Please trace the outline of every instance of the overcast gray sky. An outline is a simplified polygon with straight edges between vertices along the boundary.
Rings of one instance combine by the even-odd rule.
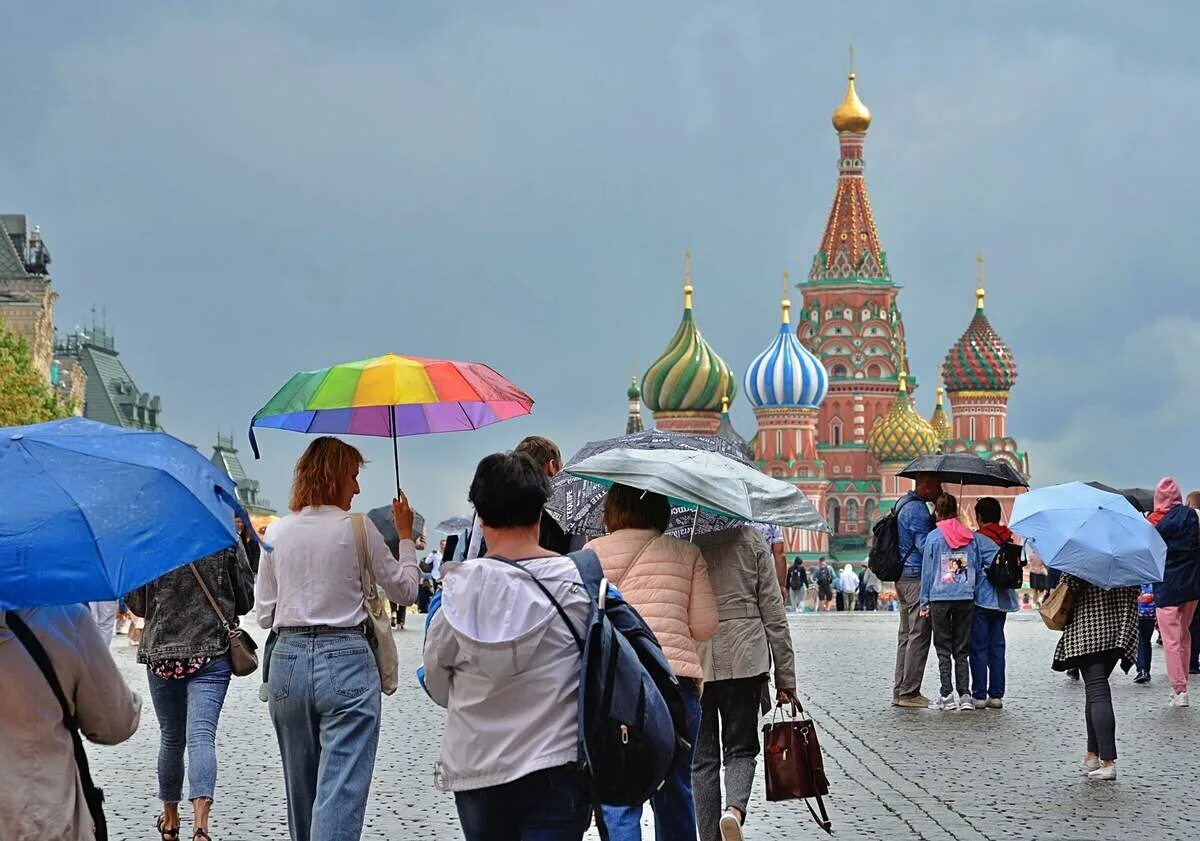
[[[963,3],[649,3],[127,2],[94,6],[46,0],[8,18],[0,64],[6,145],[0,164],[0,211],[28,213],[53,252],[59,330],[90,321],[89,307],[102,308],[138,386],[163,397],[166,428],[209,451],[218,427],[236,430],[250,469],[281,508],[304,436],[264,431],[264,460],[253,464],[244,441],[248,419],[294,371],[391,352],[487,361],[537,398],[534,416],[473,433],[402,441],[403,477],[417,507],[435,520],[461,508],[476,459],[534,432],[551,435],[569,453],[587,440],[623,432],[627,378],[661,352],[679,321],[682,252],[693,249],[699,326],[739,375],[776,330],[779,272],[806,275],[835,189],[837,146],[828,115],[844,94],[848,43],[856,44],[860,94],[875,116],[865,148],[873,209],[901,296],[923,413],[930,411],[941,359],[972,316],[976,251],[987,256],[988,313],[1020,364],[1008,428],[1030,452],[1036,484],[1079,478],[1148,485],[1169,471],[1188,487],[1200,485],[1194,427],[1200,376],[1200,308],[1194,281],[1200,65],[1189,39],[1200,21],[1195,3],[1005,2],[968,14]],[[380,439],[355,439],[374,462],[363,475],[364,508],[389,498],[391,448]],[[754,418],[740,393],[734,422],[749,437]]]

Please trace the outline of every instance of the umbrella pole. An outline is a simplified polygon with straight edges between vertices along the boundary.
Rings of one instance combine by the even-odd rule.
[[[691,532],[689,539],[689,543],[690,542],[694,541],[698,520],[698,516],[699,510],[698,505],[694,512],[693,522]]]
[[[388,411],[389,417],[389,429],[391,433],[393,448],[396,488],[397,493],[396,498],[399,499],[401,495],[401,490],[399,472],[398,450],[395,418],[394,413],[394,407],[389,407]]]

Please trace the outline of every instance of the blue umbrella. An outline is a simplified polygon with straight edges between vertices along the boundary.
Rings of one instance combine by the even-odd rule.
[[[232,545],[237,539],[232,518],[236,511],[247,524],[251,520],[237,502],[233,481],[190,446],[164,433],[141,432],[75,418],[35,425],[0,429],[0,609],[113,600],[179,566]]]
[[[1158,582],[1163,578],[1167,547],[1154,527],[1123,496],[1102,491],[1079,481],[1035,490],[1017,497],[1010,524],[1012,530],[1033,544],[1046,565],[1090,582],[1104,589]]]

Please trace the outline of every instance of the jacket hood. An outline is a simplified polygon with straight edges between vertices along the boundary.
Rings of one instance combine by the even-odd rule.
[[[1012,539],[1014,533],[1008,527],[998,523],[988,523],[980,526],[979,533],[989,538],[998,545],[1002,545],[1008,542]]]
[[[1159,513],[1165,513],[1177,505],[1181,505],[1183,501],[1181,492],[1178,485],[1172,477],[1165,477],[1157,484],[1154,495],[1154,512]]]
[[[505,680],[524,670],[551,622],[562,621],[528,573],[502,562],[486,559],[477,559],[467,562],[444,563],[443,568],[443,590],[441,608],[458,641],[462,654],[478,669],[494,681]]]
[[[973,540],[973,532],[954,517],[937,522],[937,528],[950,548],[957,549],[964,547]]]

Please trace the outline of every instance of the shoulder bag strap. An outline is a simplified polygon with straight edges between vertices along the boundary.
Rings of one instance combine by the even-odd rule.
[[[194,563],[189,563],[189,567],[194,575],[211,606],[218,617],[223,627],[227,628],[231,627],[207,586],[201,574]]]
[[[79,733],[78,726],[70,709],[64,692],[48,655],[38,639],[20,617],[14,611],[6,611],[5,623],[26,649],[42,673],[60,705],[64,724],[71,737],[76,762],[86,804],[95,825],[97,841],[107,841],[107,827],[102,805],[104,797],[102,791],[94,785],[86,752]]]
[[[355,535],[357,557],[358,561],[360,577],[364,600],[364,605],[370,600],[376,585],[376,581],[368,563],[365,527],[363,515],[359,514],[351,514],[351,518]]]
[[[530,571],[517,562],[501,556],[491,555],[491,559],[507,564],[523,572],[530,577],[535,584],[549,600],[570,631],[581,653],[584,649],[584,642],[559,601],[554,597],[546,586]]]

